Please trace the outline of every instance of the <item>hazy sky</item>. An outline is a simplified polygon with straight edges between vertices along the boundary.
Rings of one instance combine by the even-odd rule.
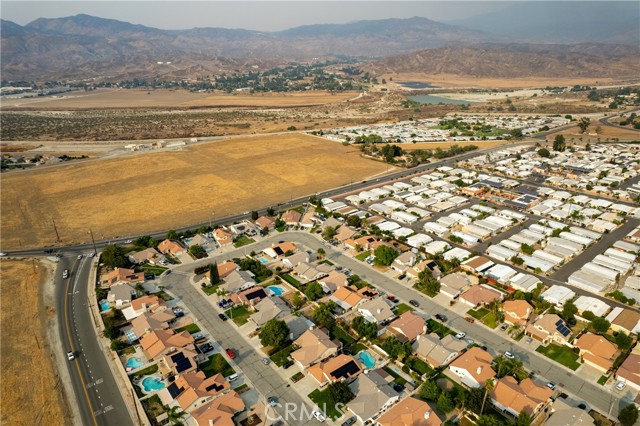
[[[239,28],[268,31],[285,29],[301,25],[324,23],[343,23],[366,19],[403,18],[418,16],[440,21],[464,18],[505,7],[510,3],[499,1],[331,1],[220,1],[65,1],[2,1],[0,3],[0,14],[2,18],[24,25],[40,17],[54,18],[75,15],[81,13],[164,29],[186,29],[196,27],[212,27]]]

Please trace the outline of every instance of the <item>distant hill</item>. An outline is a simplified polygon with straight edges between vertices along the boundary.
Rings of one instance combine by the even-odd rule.
[[[640,4],[636,1],[517,1],[504,3],[504,7],[498,10],[464,19],[448,21],[447,23],[481,31],[501,37],[509,37],[512,42],[546,43],[567,44],[591,42],[625,44],[638,44],[640,40]]]
[[[512,44],[510,45],[487,45],[471,47],[450,47],[427,50],[385,58],[367,65],[365,69],[377,75],[395,73],[450,74],[471,77],[511,78],[538,77],[560,78],[587,77],[637,78],[640,67],[640,46],[594,44],[558,45]]]
[[[79,15],[70,17],[51,19],[40,18],[24,26],[8,21],[1,21],[1,53],[3,78],[24,80],[35,79],[108,77],[121,78],[126,75],[136,75],[140,77],[165,76],[166,69],[156,70],[156,61],[171,61],[173,71],[199,69],[195,76],[212,74],[240,69],[243,64],[254,66],[267,62],[341,56],[378,57],[421,49],[462,43],[495,41],[495,37],[476,31],[440,23],[425,18],[391,19],[375,21],[361,21],[347,24],[304,26],[278,32],[263,32],[238,29],[208,28],[197,28],[186,30],[164,30],[86,15]]]

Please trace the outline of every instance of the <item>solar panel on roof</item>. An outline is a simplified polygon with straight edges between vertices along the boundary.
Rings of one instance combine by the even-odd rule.
[[[352,376],[357,373],[360,369],[357,364],[353,361],[349,361],[348,363],[337,369],[330,374],[337,379],[342,378],[347,378]]]
[[[192,366],[191,362],[190,360],[185,358],[185,359],[176,364],[176,371],[179,373],[188,369]]]
[[[205,388],[205,389],[207,392],[213,389],[217,392],[218,392],[225,387],[216,383],[215,383],[211,385]]]
[[[561,325],[563,322],[560,318],[555,324],[557,326]]]
[[[180,387],[180,388],[175,384],[177,383],[172,383],[167,389],[172,398],[174,398],[174,399],[184,391],[184,388]]]

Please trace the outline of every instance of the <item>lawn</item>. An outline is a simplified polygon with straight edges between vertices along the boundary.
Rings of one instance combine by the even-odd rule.
[[[494,313],[488,313],[482,320],[483,323],[487,326],[493,329],[497,327],[498,326],[498,322]]]
[[[552,343],[545,347],[539,346],[536,351],[543,354],[549,358],[575,371],[581,364],[577,361],[579,356],[568,347],[555,344]]]
[[[603,375],[598,379],[597,383],[601,385],[604,385],[607,381],[609,376]]]
[[[292,376],[291,376],[290,380],[291,380],[295,383],[303,379],[304,378],[304,374],[301,372],[297,372],[297,373]]]
[[[154,419],[160,415],[165,412],[163,405],[158,395],[156,394],[152,396],[141,401],[143,408],[149,419]]]
[[[405,364],[412,370],[416,372],[421,375],[430,374],[434,373],[430,366],[423,361],[415,357],[410,357]]]
[[[326,260],[324,260],[318,263],[323,264],[325,264],[330,266],[334,266],[334,262],[333,264],[331,261],[324,259]]]
[[[394,381],[393,382],[398,384],[402,386],[405,386],[407,382],[404,378],[400,376],[396,373],[390,368],[388,367],[384,367],[384,370],[392,376],[394,377]]]
[[[453,331],[441,323],[433,319],[429,319],[428,321],[427,319],[427,324],[429,331],[430,332],[434,332],[441,338],[442,338],[449,334],[455,334]]]
[[[168,268],[162,266],[156,265],[145,264],[139,266],[134,269],[139,272],[143,272],[149,274],[157,275],[161,275],[164,271],[168,270]]]
[[[414,309],[406,304],[405,303],[401,303],[397,305],[396,310],[396,315],[399,316],[408,311],[413,311]]]
[[[372,254],[368,251],[364,251],[359,254],[355,256],[356,259],[361,261],[364,262],[366,258],[370,256]]]
[[[290,353],[294,351],[294,345],[290,345],[286,347],[270,356],[270,359],[279,367],[281,367],[289,358]]]
[[[153,374],[157,372],[158,370],[158,365],[156,364],[154,364],[142,370],[137,371],[135,374],[137,376],[143,376]]]
[[[343,415],[335,406],[335,403],[329,393],[328,389],[321,391],[316,389],[307,396],[319,407],[319,409],[323,412],[330,418],[333,420],[335,420]]]
[[[224,313],[235,322],[239,326],[246,324],[251,314],[245,306],[241,305],[229,309]]]
[[[489,313],[489,310],[483,307],[481,307],[475,310],[471,310],[467,311],[467,314],[476,319],[481,320]]]
[[[187,331],[191,334],[194,334],[200,332],[201,330],[197,325],[192,323],[183,327],[179,328],[174,331],[177,333],[179,333],[183,331]]]
[[[349,348],[351,353],[354,354],[356,354],[363,350],[367,349],[367,348],[364,344],[360,343],[356,343],[356,344],[352,346]]]
[[[285,274],[280,277],[283,279],[283,280],[297,288],[300,288],[302,285],[299,281],[288,274]]]
[[[165,302],[173,300],[173,299],[169,294],[162,290],[161,291],[154,293],[153,294],[160,298]]]
[[[203,292],[208,295],[210,295],[215,294],[218,289],[220,285],[220,283],[218,283],[218,284],[210,286],[202,287]]]
[[[213,376],[218,373],[220,373],[224,376],[227,377],[235,373],[235,371],[228,363],[220,353],[216,353],[203,363],[199,364],[199,369],[204,372],[204,373],[207,378]]]
[[[243,235],[239,237],[234,241],[234,246],[238,248],[247,245],[254,243],[255,243],[255,240],[246,236],[247,235]]]
[[[332,339],[336,339],[340,340],[343,344],[345,346],[352,344],[355,340],[355,339],[346,333],[343,329],[336,325],[331,328],[330,333],[330,338]]]

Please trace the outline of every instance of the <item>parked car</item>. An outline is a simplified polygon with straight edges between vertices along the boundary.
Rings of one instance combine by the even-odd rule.
[[[282,366],[284,369],[288,369],[289,367],[293,366],[294,362],[293,360],[289,360],[285,362]]]
[[[276,397],[272,396],[271,396],[266,399],[271,407],[274,407],[278,405],[278,401]]]
[[[213,345],[210,344],[212,343],[207,343],[197,346],[198,350],[202,353],[204,354],[209,352],[213,350],[214,349]]]
[[[419,302],[416,300],[412,299],[409,301],[410,305],[411,305],[415,307],[419,307]]]
[[[65,269],[63,272],[62,278],[65,279],[67,279],[69,276],[69,270]]]
[[[470,323],[474,323],[475,321],[476,320],[472,317],[465,317],[465,321],[469,322]]]
[[[342,426],[350,426],[354,424],[357,420],[357,417],[354,416],[349,418],[342,423]]]
[[[626,386],[626,382],[624,381],[620,381],[616,384],[615,388],[619,391],[622,391]]]
[[[326,416],[321,412],[318,409],[314,409],[312,412],[313,416],[320,422],[322,422],[326,421]]]
[[[71,361],[75,359],[75,357],[72,351],[68,351],[67,354],[68,360]]]
[[[466,335],[466,333],[464,332],[458,332],[455,336],[455,338],[459,340],[464,338]]]
[[[229,358],[234,359],[236,358],[236,354],[234,352],[231,348],[227,348],[225,351],[229,357]]]
[[[81,254],[80,253],[77,257],[78,260],[82,259],[83,255]]]
[[[229,318],[223,313],[220,313],[219,315],[218,313],[218,317],[223,321],[225,321]]]
[[[95,257],[96,254],[97,253],[93,252],[89,254],[90,259],[91,258]]]
[[[404,389],[405,388],[401,385],[397,383],[393,383],[392,386],[395,391],[399,393],[403,391]]]
[[[532,337],[528,337],[526,341],[527,344],[530,344],[532,341]]]
[[[443,322],[446,322],[448,319],[445,315],[441,314],[437,314],[436,313],[435,318]]]
[[[468,345],[470,345],[474,344],[474,340],[470,338],[468,338],[465,340]]]
[[[549,382],[545,385],[552,390],[555,390],[556,386],[555,383],[551,382]]]
[[[512,360],[516,358],[515,357],[511,352],[507,351],[504,354],[505,357]]]
[[[481,349],[485,351],[485,352],[488,351],[488,347],[486,345],[482,345],[481,348]]]
[[[505,331],[503,330],[507,330],[508,326],[508,324],[504,323],[503,323],[500,328],[500,330]]]
[[[271,360],[269,358],[265,357],[263,358],[262,359],[263,364],[268,365],[270,364]]]

